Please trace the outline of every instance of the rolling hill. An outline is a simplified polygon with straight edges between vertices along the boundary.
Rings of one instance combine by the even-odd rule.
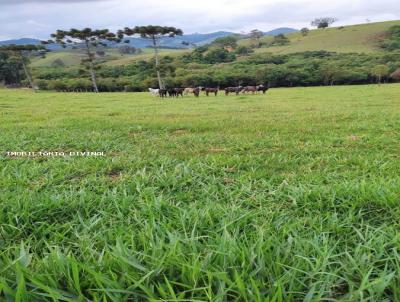
[[[66,66],[71,66],[79,64],[84,57],[81,51],[77,50],[66,50],[62,49],[64,50],[55,51],[47,53],[45,58],[40,58],[40,57],[32,59],[31,66],[36,68],[39,67],[50,67],[54,60],[61,59]],[[105,55],[102,59],[106,65],[125,65],[138,60],[147,60],[153,58],[153,51],[149,48],[145,48],[141,54],[127,55],[122,56],[118,53],[117,49],[109,49],[105,51]],[[191,51],[187,49],[160,49],[160,53],[163,55],[168,55],[172,56],[179,55],[186,52]]]
[[[283,46],[264,47],[257,50],[258,53],[269,52],[279,54],[293,53],[297,52],[321,50],[344,53],[348,52],[369,53],[380,51],[378,46],[379,40],[389,28],[395,25],[400,25],[400,20],[392,21],[354,25],[341,27],[335,27],[324,29],[311,30],[307,36],[302,36],[301,32],[292,33],[285,35],[290,39],[290,44]],[[272,41],[271,37],[263,38],[264,42]],[[245,45],[251,42],[248,40],[240,41]]]
[[[189,34],[172,38],[168,37],[160,39],[160,47],[166,49],[160,49],[161,53],[171,55],[178,55],[187,51],[195,45],[199,46],[211,43],[218,38],[233,35],[236,33],[225,31],[219,31],[205,34],[197,33]],[[143,49],[143,53],[138,55],[127,55],[121,56],[114,48],[115,48],[124,43],[110,45],[111,49],[106,50],[106,56],[104,59],[108,61],[107,65],[122,65],[131,62],[132,60],[147,59],[151,56],[151,50],[147,48],[151,46],[151,42],[145,39],[133,37],[126,39],[130,41],[129,45],[134,47]],[[33,67],[49,67],[53,61],[57,59],[61,59],[67,67],[68,66],[79,64],[81,58],[79,50],[67,49],[63,49],[56,45],[50,45],[52,52],[48,53],[45,58],[35,58],[32,64]],[[34,39],[27,39],[23,38],[19,39],[4,41],[0,41],[0,45],[17,44],[40,44],[40,40]],[[265,36],[272,36],[284,33],[298,32],[296,29],[283,27],[284,28],[278,28],[264,33]],[[186,42],[189,46],[185,46],[182,42]]]
[[[290,44],[283,46],[264,47],[256,49],[256,53],[263,53],[284,54],[308,51],[314,51],[323,50],[335,52],[346,53],[354,52],[357,53],[371,53],[383,51],[378,46],[379,40],[389,28],[395,25],[400,25],[400,20],[394,21],[354,25],[341,27],[335,27],[324,29],[311,30],[307,36],[302,36],[301,33],[289,28],[284,28],[276,29],[270,32],[266,32],[263,41],[267,42],[272,40],[272,36],[283,32],[289,38]],[[41,67],[50,66],[53,61],[58,58],[62,59],[66,65],[74,65],[79,63],[80,58],[74,54],[72,50],[61,50],[59,51],[51,52],[43,59],[35,59],[32,65],[35,67]],[[141,55],[126,55],[122,56],[114,49],[107,50],[105,59],[108,65],[124,65],[136,60],[140,60],[147,59],[152,57],[152,51],[146,47]],[[179,44],[183,41],[190,41],[198,45],[211,42],[216,38],[224,35],[233,34],[228,32],[217,32],[212,34],[196,34],[184,36],[174,42]],[[178,55],[190,51],[189,49],[162,49],[161,53],[171,55]],[[238,42],[243,45],[248,45],[252,42],[248,39],[243,39]],[[169,45],[165,40],[162,46]]]

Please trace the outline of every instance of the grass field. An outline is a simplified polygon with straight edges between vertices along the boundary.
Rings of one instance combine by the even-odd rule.
[[[56,59],[60,59],[64,62],[65,66],[74,66],[80,64],[83,57],[84,59],[84,54],[82,50],[63,50],[59,51],[55,51],[47,53],[45,58],[34,58],[32,63],[32,67],[36,68],[41,67],[50,67]],[[126,55],[120,55],[117,49],[106,49],[106,56],[100,59],[105,60],[105,65],[111,66],[128,64],[140,60],[149,60],[153,58],[154,54],[152,49],[146,48],[148,49],[142,49],[142,54]],[[163,55],[177,56],[189,51],[184,49],[182,50],[160,49],[160,53]]]
[[[400,301],[400,219],[400,162],[400,85],[367,86],[272,89],[265,95],[203,97],[163,101],[144,94],[89,94],[33,93],[26,91],[0,90],[0,301],[143,301],[147,300],[182,301]],[[9,158],[5,151],[41,151],[104,151],[105,157],[63,157]]]
[[[285,35],[290,39],[290,44],[284,46],[264,47],[257,50],[258,53],[269,52],[276,54],[283,54],[310,51],[314,51],[323,50],[342,53],[372,53],[382,51],[379,47],[379,40],[393,25],[400,25],[400,21],[389,21],[384,22],[346,26],[342,28],[336,27],[325,29],[311,30],[308,35],[304,37],[300,32]],[[266,37],[263,41],[269,41],[273,39],[270,37]],[[241,43],[248,44],[249,40],[245,40]]]

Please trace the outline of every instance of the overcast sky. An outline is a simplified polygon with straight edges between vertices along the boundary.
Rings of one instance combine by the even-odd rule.
[[[238,32],[246,31],[256,28],[266,31],[279,27],[289,27],[300,28],[309,25],[311,20],[315,17],[331,16],[339,19],[338,25],[365,23],[368,18],[371,22],[400,19],[400,0],[383,0],[377,1],[367,0],[218,0],[50,0],[0,0],[0,40],[12,38],[30,37],[44,39],[57,29],[64,29],[88,27],[97,28],[108,28],[115,30],[128,26],[155,24],[173,26],[181,28],[186,33],[199,32],[203,33],[221,30],[226,30]]]

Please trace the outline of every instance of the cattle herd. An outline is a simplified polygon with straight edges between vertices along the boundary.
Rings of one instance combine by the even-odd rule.
[[[195,87],[197,88],[179,88],[157,89],[149,88],[149,92],[154,96],[157,96],[162,98],[171,97],[183,97],[184,95],[188,95],[192,94],[196,97],[200,96],[201,92],[205,92],[206,97],[213,93],[216,97],[221,89],[218,88]],[[264,95],[269,88],[263,85],[259,85],[257,86],[246,86],[228,87],[223,90],[226,96],[232,93],[237,95],[241,94],[250,93],[254,93],[252,94],[262,92]]]

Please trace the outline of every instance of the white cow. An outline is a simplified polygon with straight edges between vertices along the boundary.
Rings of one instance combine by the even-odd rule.
[[[159,96],[159,89],[156,89],[150,88],[148,89],[151,94],[156,97],[157,96]]]

